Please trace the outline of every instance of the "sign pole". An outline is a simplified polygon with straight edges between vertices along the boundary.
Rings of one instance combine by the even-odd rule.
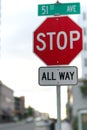
[[[61,103],[60,90],[60,86],[58,86],[60,85],[56,86],[57,96],[57,130],[61,130]]]

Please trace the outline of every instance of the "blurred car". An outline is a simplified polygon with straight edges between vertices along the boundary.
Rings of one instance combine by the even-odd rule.
[[[41,120],[43,121],[39,121],[35,123],[35,125],[41,127],[45,127],[50,125],[49,121],[47,121]]]
[[[14,116],[12,120],[14,122],[18,122],[19,120],[20,119],[16,116]]]
[[[26,123],[34,122],[33,121],[33,117],[29,117],[26,119]]]
[[[36,122],[43,120],[40,118],[42,117],[37,117],[33,120]]]

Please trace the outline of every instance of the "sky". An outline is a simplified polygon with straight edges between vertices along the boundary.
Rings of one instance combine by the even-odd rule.
[[[39,67],[46,66],[46,64],[33,53],[33,33],[38,26],[44,21],[46,17],[47,16],[43,17],[37,15],[37,9],[38,11],[37,5],[40,4],[54,3],[57,1],[55,0],[44,0],[46,1],[40,0],[32,0],[31,2],[28,0],[2,0],[1,9],[1,43],[0,48],[1,46],[0,55],[0,80],[6,85],[10,88],[14,90],[14,96],[25,96],[25,103],[26,107],[30,105],[31,106],[40,111],[49,113],[51,117],[56,117],[57,115],[57,108],[56,104],[57,100],[56,93],[56,86],[39,86],[38,81],[38,71]],[[67,87],[65,86],[61,86],[61,117],[64,118],[65,116],[65,107],[67,99]],[[81,58],[79,54],[71,63],[70,65],[73,65],[78,67],[78,69],[81,70]],[[77,0],[61,0],[59,1],[63,3],[76,2],[81,2],[79,3],[84,6],[85,0],[79,1],[81,0],[75,1]],[[81,75],[81,71],[80,70],[78,76],[80,77]],[[77,19],[74,19],[78,16],[71,17],[75,20]]]

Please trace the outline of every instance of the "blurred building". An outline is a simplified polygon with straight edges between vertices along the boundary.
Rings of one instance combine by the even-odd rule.
[[[82,27],[83,31],[83,49],[81,54],[82,66],[82,77],[83,79],[87,79],[87,6],[86,6],[82,8],[81,11],[81,15],[79,17],[78,22],[79,20],[79,25]]]
[[[78,70],[78,71],[82,71],[82,78],[80,79],[79,80],[77,85],[76,86],[68,87],[68,97],[67,110],[67,114],[69,119],[78,115],[78,112],[81,110],[87,109],[87,80],[86,82],[87,78],[87,6],[81,8],[81,13],[78,17],[78,23],[81,27],[83,30],[83,49],[81,53],[81,54],[82,70]]]
[[[1,54],[1,0],[0,1],[0,56]]]
[[[82,79],[80,79],[77,86],[74,87],[76,88],[72,87],[73,100],[72,111],[73,116],[76,116],[80,110],[84,110],[87,109],[87,87],[85,90],[84,80]],[[86,83],[87,85],[87,80]]]
[[[87,86],[86,82],[87,78],[87,6],[83,7],[81,9],[81,14],[79,16],[78,21],[80,26],[82,27],[83,31],[83,49],[81,53],[82,68],[82,77],[79,81],[77,86],[76,87],[72,87],[73,99],[73,111],[72,111],[74,116],[76,115],[78,110],[87,109],[87,94],[86,96],[87,89],[86,91],[85,86]]]
[[[14,114],[20,118],[24,115],[25,111],[25,97],[23,96],[19,97],[14,97],[14,101],[15,99],[14,103],[15,107],[14,110]]]
[[[0,121],[10,121],[13,116],[14,106],[14,98],[13,93],[14,93],[12,89],[9,88],[0,81]]]
[[[22,118],[25,113],[25,97],[24,96],[18,97],[14,97],[14,91],[8,87],[0,81],[0,122],[6,122],[4,121],[8,122],[6,121],[12,121],[14,116],[19,116],[17,117]]]
[[[25,112],[25,98],[26,97],[22,96],[20,98],[20,111],[23,116]]]

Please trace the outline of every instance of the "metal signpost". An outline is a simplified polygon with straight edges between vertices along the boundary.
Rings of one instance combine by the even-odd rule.
[[[61,90],[60,92],[60,86],[56,86],[57,98],[57,130],[61,130],[61,97],[60,99],[61,95],[60,97]]]
[[[60,4],[42,4],[38,5],[38,16],[54,15],[62,15],[75,14],[80,14],[80,3],[62,3]]]

